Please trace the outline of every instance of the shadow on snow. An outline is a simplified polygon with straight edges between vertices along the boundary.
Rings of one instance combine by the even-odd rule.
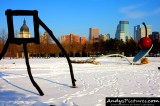
[[[23,88],[16,85],[12,83],[3,77],[5,76],[14,75],[18,75],[28,77],[27,75],[18,74],[12,73],[0,72],[0,78],[9,84],[17,88],[28,92],[31,93],[38,95],[39,95],[39,94],[29,90]],[[63,86],[70,87],[68,84],[64,84],[57,82],[47,79],[39,77],[33,77],[35,78],[43,80],[56,84]]]
[[[9,84],[17,88],[28,92],[31,93],[38,95],[39,95],[39,94],[29,90],[25,89],[14,84],[7,80],[8,79],[3,78],[4,76],[8,76],[7,73],[4,73],[0,72],[0,78]],[[1,92],[0,95],[1,97]]]

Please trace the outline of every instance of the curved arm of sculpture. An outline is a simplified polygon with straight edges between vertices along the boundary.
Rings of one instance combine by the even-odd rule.
[[[0,61],[2,58],[5,54],[6,53],[9,46],[9,40],[7,38],[7,40],[1,53],[0,54]]]
[[[129,63],[133,65],[134,63],[134,62],[129,60],[126,56],[119,54],[109,54],[111,55],[107,55],[99,57],[97,58],[102,58],[106,57],[117,56],[125,58]]]
[[[69,57],[67,53],[60,43],[59,42],[55,37],[50,29],[39,19],[37,20],[39,20],[39,24],[48,32],[51,37],[56,43],[60,49],[61,49],[65,56],[68,62],[70,70],[71,77],[72,83],[72,87],[76,87],[75,81],[76,81],[74,77],[72,65]]]

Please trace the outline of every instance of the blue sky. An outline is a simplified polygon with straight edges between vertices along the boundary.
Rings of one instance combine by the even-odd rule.
[[[89,33],[89,28],[92,27],[97,27],[100,29],[100,33],[105,34],[109,33],[113,39],[115,36],[116,28],[120,20],[128,20],[130,24],[130,30],[132,37],[133,35],[133,27],[144,22],[148,25],[152,25],[152,27],[153,31],[157,31],[160,32],[160,0],[42,0],[1,0],[0,3],[0,30],[4,28],[7,32],[7,25],[5,13],[5,10],[9,9],[32,10],[38,10],[40,19],[52,30],[54,34],[57,38],[64,34],[74,33],[80,35],[80,36],[85,35],[88,39]],[[14,17],[15,30],[19,31],[21,24],[22,26],[23,20],[24,19],[22,16],[22,20],[17,19],[19,18]],[[28,25],[30,25],[29,21],[26,20]],[[40,32],[43,33],[43,29],[40,29]],[[32,30],[32,28],[29,29]]]

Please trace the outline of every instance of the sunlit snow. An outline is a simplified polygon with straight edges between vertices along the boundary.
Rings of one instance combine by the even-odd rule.
[[[86,63],[88,64],[73,64],[73,69],[75,76],[77,88],[71,88],[72,84],[68,64],[66,58],[56,58],[42,59],[33,58],[35,59],[30,58],[30,64],[33,76],[35,80],[43,91],[45,95],[43,96],[39,96],[38,92],[33,86],[28,76],[26,67],[24,59],[2,59],[0,62],[0,106],[47,106],[51,105],[62,106],[105,106],[105,97],[160,97],[160,70],[157,68],[160,67],[160,57],[148,57],[150,63],[142,65],[130,65],[125,59],[118,57],[110,57],[106,58],[100,58],[95,60],[98,61],[102,64],[97,65]],[[82,60],[83,59],[89,59],[87,58],[71,58],[76,59]],[[133,59],[132,57],[128,57],[129,61]]]

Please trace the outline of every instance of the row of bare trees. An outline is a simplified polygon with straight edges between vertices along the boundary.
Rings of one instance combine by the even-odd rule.
[[[104,54],[120,53],[124,53],[125,56],[134,56],[138,53],[140,49],[137,43],[133,40],[128,41],[125,43],[121,40],[113,39],[109,39],[111,40],[104,41],[102,40],[94,42],[90,42],[88,41],[84,44],[82,44],[78,42],[67,43],[65,42],[61,43],[64,48],[68,54],[68,55],[73,57],[78,56],[95,56]],[[28,51],[31,57],[44,57],[48,58],[51,56],[59,56],[63,57],[64,56],[60,49],[58,47],[52,40],[49,35],[44,36],[40,38],[41,43],[39,44],[37,44],[31,43],[27,45],[28,47]],[[17,53],[19,53],[23,52],[23,50],[22,45],[10,44],[9,48],[6,54],[7,57],[13,58],[17,57]],[[1,30],[0,31],[0,52],[2,51],[6,41],[7,37],[7,32],[3,29]],[[151,53],[160,53],[160,41],[157,40],[153,40],[153,45],[154,45],[151,51]]]

